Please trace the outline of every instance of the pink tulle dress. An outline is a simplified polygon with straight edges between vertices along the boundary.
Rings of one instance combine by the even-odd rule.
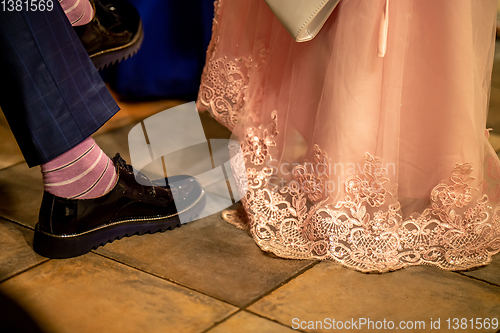
[[[212,41],[209,47],[197,104],[233,132],[234,138],[240,142],[246,168],[234,165],[233,172],[236,176],[246,217],[240,219],[261,249],[285,258],[333,260],[347,267],[366,272],[384,272],[414,265],[432,265],[448,270],[460,270],[488,264],[500,248],[500,161],[488,141],[486,124],[495,41],[496,0],[342,0],[319,33],[312,41],[297,44],[262,0],[219,0],[216,4]]]

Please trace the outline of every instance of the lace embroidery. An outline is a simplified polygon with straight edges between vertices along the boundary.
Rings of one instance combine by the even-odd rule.
[[[207,51],[207,62],[202,75],[197,104],[199,110],[208,110],[217,121],[231,130],[233,129],[238,120],[238,115],[243,105],[248,84],[248,75],[244,73],[244,69],[250,67],[251,58],[238,58],[231,60],[226,56],[215,59],[217,53],[218,35],[220,5],[220,1],[214,2],[215,11],[212,29],[212,39]]]
[[[277,112],[273,111],[271,115],[274,122],[274,125],[270,132],[265,128],[261,138],[254,133],[255,130],[251,127],[247,129],[245,139],[246,139],[246,143],[243,148],[243,156],[249,156],[251,163],[255,165],[262,165],[269,154],[270,147],[276,146],[276,142],[274,140],[275,136],[278,134],[277,129]],[[261,129],[259,127],[259,132]]]
[[[277,113],[273,112],[271,116],[273,121],[270,128],[248,127],[242,138],[242,152],[246,168],[238,161],[231,166],[247,217],[243,219],[242,212],[226,211],[223,215],[226,220],[249,232],[261,248],[282,257],[300,259],[332,259],[347,267],[366,272],[384,272],[409,266],[427,264],[450,270],[458,270],[488,264],[492,256],[500,251],[500,207],[490,207],[487,195],[480,195],[480,189],[471,187],[472,166],[468,164],[458,164],[453,168],[449,181],[436,185],[430,193],[430,205],[422,213],[403,218],[401,205],[396,196],[397,187],[389,189],[389,179],[384,176],[381,160],[367,153],[364,160],[364,171],[346,179],[342,199],[331,205],[327,183],[328,158],[318,145],[314,145],[314,161],[293,167],[291,181],[282,188],[270,183],[274,170],[266,166],[276,153]],[[217,1],[211,42],[207,52],[207,64],[204,69],[198,99],[198,109],[208,109],[214,118],[231,130],[235,127],[247,99],[250,70],[265,62],[267,51],[263,42],[254,62],[251,56],[239,57],[217,56],[219,10],[221,2]],[[497,179],[500,172],[496,161],[485,161],[486,178]],[[493,196],[496,203],[500,197],[500,184],[493,189],[482,186]]]
[[[244,197],[242,201],[247,212],[250,232],[260,247],[281,257],[309,259],[333,259],[345,266],[365,272],[384,272],[409,266],[427,264],[450,270],[466,269],[490,263],[492,255],[500,251],[500,207],[489,207],[487,195],[474,195],[481,190],[470,187],[472,168],[470,164],[455,164],[449,182],[436,185],[431,192],[430,199],[431,204],[420,215],[414,214],[403,220],[400,204],[395,194],[396,188],[388,190],[389,179],[385,177],[380,159],[366,153],[364,173],[351,176],[345,182],[344,197],[334,205],[326,203],[329,197],[324,187],[328,180],[328,158],[318,145],[314,145],[314,162],[296,166],[292,171],[293,180],[280,189],[269,183],[274,169],[264,166],[264,162],[272,159],[271,149],[275,144],[277,121],[276,112],[272,112],[273,122],[271,129],[247,128],[243,148],[247,170],[232,170],[241,185],[242,173],[246,172],[248,183],[244,184]]]
[[[253,56],[239,57],[219,56],[217,50],[217,46],[219,42],[218,32],[221,1],[215,1],[215,11],[212,30],[212,38],[207,51],[207,62],[202,73],[200,88],[198,94],[197,106],[199,110],[208,110],[212,116],[220,123],[232,131],[239,118],[244,106],[248,92],[249,78],[249,73],[251,69],[256,69],[267,63],[267,57],[269,53],[267,45],[268,41],[260,40],[256,42],[256,49],[259,51]],[[249,116],[256,116],[250,113]],[[253,75],[258,75],[254,71]]]
[[[242,58],[231,60],[226,57],[211,59],[205,67],[206,72],[202,77],[199,93],[198,104],[207,109],[216,120],[231,130],[233,129],[238,120],[238,115],[244,103],[248,82],[248,76],[242,71],[241,64],[249,66],[250,60]]]

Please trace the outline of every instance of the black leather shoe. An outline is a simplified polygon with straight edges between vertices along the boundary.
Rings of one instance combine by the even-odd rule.
[[[95,10],[95,15],[91,22],[85,25],[73,27],[97,69],[101,69],[108,65],[115,63],[128,58],[136,53],[139,49],[142,43],[144,34],[141,19],[136,9],[130,4],[126,2],[118,0],[92,0],[92,4]]]
[[[141,185],[136,182],[132,167],[126,164],[118,153],[113,159],[119,178],[114,188],[104,196],[93,199],[71,199],[63,198],[44,192],[38,222],[35,228],[34,243],[34,250],[41,255],[51,258],[67,258],[81,255],[124,236],[165,231],[180,226],[180,213],[183,221],[193,220],[198,215],[205,205],[205,197],[203,188],[195,178],[188,176],[176,176],[165,179],[170,183],[166,187],[148,186]],[[145,181],[150,181],[143,176]]]

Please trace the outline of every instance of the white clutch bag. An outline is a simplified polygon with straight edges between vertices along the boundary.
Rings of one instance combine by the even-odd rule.
[[[313,39],[318,33],[339,2],[341,0],[264,0],[282,24],[297,42],[304,42]]]

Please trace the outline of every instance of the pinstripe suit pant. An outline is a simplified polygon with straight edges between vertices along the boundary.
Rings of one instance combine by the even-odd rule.
[[[0,105],[5,115],[29,166],[33,166],[47,162],[77,145],[92,134],[120,109],[111,96],[62,10],[57,0],[54,0],[54,9],[49,12],[9,12],[0,10]]]

